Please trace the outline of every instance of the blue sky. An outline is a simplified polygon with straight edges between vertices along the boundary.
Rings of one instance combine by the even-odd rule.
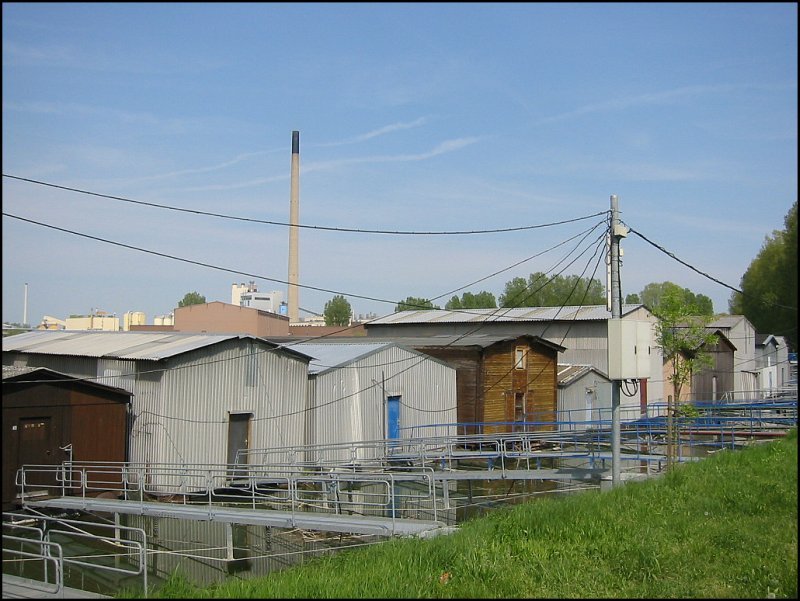
[[[286,291],[289,233],[285,226],[218,218],[117,201],[14,179],[21,178],[149,203],[278,223],[289,222],[291,132],[300,131],[300,223],[331,228],[423,232],[504,229],[571,221],[566,224],[508,232],[464,235],[391,235],[306,228],[300,230],[300,307],[319,313],[336,292],[346,295],[356,314],[388,314],[406,296],[433,298],[442,307],[452,295],[487,290],[499,297],[507,281],[538,271],[605,278],[605,267],[595,245],[599,224],[613,194],[618,196],[622,220],[637,232],[713,278],[733,288],[797,198],[797,7],[795,3],[625,4],[448,3],[304,4],[16,3],[3,3],[3,321],[22,322],[27,282],[27,322],[37,324],[45,314],[61,318],[100,309],[114,314],[143,310],[148,320],[171,311],[188,291],[198,291],[210,300],[230,301],[231,283],[255,280],[261,291]],[[682,265],[633,233],[623,241],[622,292],[637,293],[649,282],[672,281],[711,298],[717,311],[726,311],[731,290]],[[54,230],[46,225],[221,268],[213,269]]]

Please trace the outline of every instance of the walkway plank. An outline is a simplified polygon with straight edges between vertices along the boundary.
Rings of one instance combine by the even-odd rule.
[[[442,522],[372,516],[335,514],[227,507],[216,505],[195,505],[161,502],[71,497],[61,497],[44,500],[28,501],[26,506],[131,514],[148,516],[270,526],[281,528],[297,528],[354,534],[376,535],[427,536],[447,525]]]

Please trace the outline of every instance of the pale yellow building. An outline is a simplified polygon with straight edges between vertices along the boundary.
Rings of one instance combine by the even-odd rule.
[[[120,331],[120,319],[114,316],[102,315],[90,315],[88,316],[82,316],[70,317],[66,319],[66,330],[115,331]]]

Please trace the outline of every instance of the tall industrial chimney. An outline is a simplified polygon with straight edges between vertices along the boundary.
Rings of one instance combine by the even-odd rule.
[[[290,206],[289,249],[288,282],[288,292],[287,297],[289,323],[299,322],[298,275],[298,241],[299,207],[299,131],[292,131],[291,177]]]

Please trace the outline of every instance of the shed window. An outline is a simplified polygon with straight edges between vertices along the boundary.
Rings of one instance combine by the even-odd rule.
[[[527,353],[525,347],[515,347],[515,369],[526,369],[526,357]]]

